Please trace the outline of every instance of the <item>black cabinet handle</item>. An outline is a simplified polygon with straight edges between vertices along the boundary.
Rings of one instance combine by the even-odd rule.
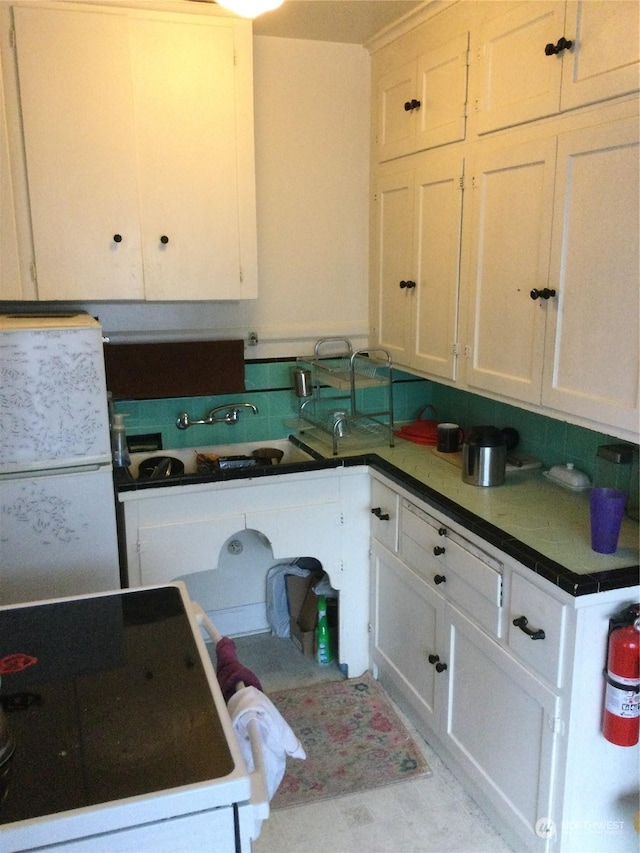
[[[541,640],[545,639],[545,633],[543,629],[539,629],[535,630],[528,627],[528,620],[524,615],[513,619],[513,625],[519,628],[533,640]]]
[[[446,582],[446,576],[438,574],[434,575],[434,584],[439,585]]]
[[[166,245],[169,241],[169,240],[168,236],[164,235],[163,234],[160,238],[160,242],[164,245]]]
[[[405,111],[409,112],[420,108],[421,102],[415,98],[410,101],[405,102],[404,107]]]
[[[113,240],[115,243],[119,243],[122,242],[122,235],[121,235],[117,233],[113,236]]]
[[[558,41],[555,45],[549,42],[545,47],[545,55],[549,56],[556,55],[566,49],[570,49],[573,43],[571,40],[567,40],[563,35]]]
[[[412,289],[416,287],[416,283],[413,281],[403,281],[405,280],[399,282],[400,289]]]
[[[387,521],[390,517],[388,513],[383,513],[381,507],[376,507],[371,509],[371,513],[376,516],[379,520],[383,521]]]
[[[530,296],[533,301],[539,298],[546,300],[551,297],[555,297],[556,293],[555,289],[543,288],[541,291],[535,288],[530,291]]]
[[[433,555],[438,556],[443,554],[447,551],[444,547],[440,546],[435,546],[433,549]]]
[[[428,656],[428,660],[431,665],[435,664],[440,660],[438,655],[433,654],[429,654]]]
[[[438,673],[440,673],[447,670],[447,664],[443,662],[440,662],[436,663],[435,668]]]
[[[447,529],[444,527],[440,527],[438,530],[438,534],[441,536],[446,536],[447,534]]]

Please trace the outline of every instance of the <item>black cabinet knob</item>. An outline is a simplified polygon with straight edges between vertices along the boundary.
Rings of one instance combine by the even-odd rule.
[[[540,290],[535,288],[530,291],[530,296],[533,301],[539,298],[546,300],[552,297],[555,297],[556,293],[555,289],[544,288]]]
[[[571,40],[567,40],[563,35],[558,41],[555,45],[549,42],[545,47],[545,55],[550,56],[560,54],[563,50],[572,48],[573,43]]]
[[[169,241],[169,239],[166,235],[162,235],[160,238],[160,242],[164,245],[166,245]]]
[[[439,656],[434,654],[429,654],[428,656],[428,660],[432,665],[437,663],[439,660]]]
[[[446,576],[438,574],[434,575],[434,584],[439,585],[446,582]]]
[[[438,673],[441,673],[447,670],[447,664],[443,662],[440,662],[436,663],[435,668]]]
[[[439,546],[435,546],[433,549],[433,553],[436,557],[437,556],[444,554],[446,551],[445,547]]]
[[[411,99],[410,101],[405,102],[404,107],[405,111],[409,112],[420,108],[421,104],[420,100],[415,99]]]
[[[113,240],[115,243],[119,243],[122,242],[122,235],[121,235],[117,233],[113,236]]]
[[[416,287],[416,283],[413,281],[403,281],[405,280],[399,282],[400,289],[412,289]]]
[[[444,527],[440,527],[438,530],[438,534],[441,536],[446,536],[447,534],[447,529]]]

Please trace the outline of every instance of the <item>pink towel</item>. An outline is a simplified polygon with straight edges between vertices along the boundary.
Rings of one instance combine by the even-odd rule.
[[[236,687],[239,682],[244,682],[245,686],[253,686],[262,692],[262,687],[260,681],[252,671],[245,667],[238,661],[235,642],[230,637],[221,637],[216,646],[216,672],[218,681],[226,703],[236,691]]]

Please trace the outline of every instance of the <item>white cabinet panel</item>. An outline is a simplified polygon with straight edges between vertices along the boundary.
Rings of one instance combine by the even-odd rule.
[[[577,48],[565,52],[563,59],[563,70],[561,100],[561,109],[565,110],[638,90],[640,82],[639,68],[640,54],[640,6],[636,0],[619,0],[599,2],[592,0],[571,0],[567,5],[567,37],[575,42]]]
[[[555,139],[544,139],[512,146],[484,145],[478,150],[472,173],[472,238],[468,276],[469,316],[467,334],[472,349],[466,368],[466,379],[470,386],[530,402],[540,401],[547,304],[544,299],[532,300],[530,291],[547,287],[552,220],[555,154]]]
[[[449,703],[446,728],[451,747],[478,785],[490,788],[509,810],[522,833],[529,836],[531,849],[545,850],[546,839],[536,831],[538,820],[548,820],[554,813],[553,793],[560,701],[555,695],[453,608],[447,607],[447,620],[450,627],[450,652],[448,658]]]
[[[375,230],[372,245],[373,290],[372,295],[372,327],[375,341],[390,353],[396,364],[412,367],[437,378],[454,379],[456,372],[455,348],[457,337],[464,161],[459,152],[449,150],[416,158],[412,168],[399,170],[397,164],[380,171],[375,196]]]
[[[545,405],[637,432],[640,412],[638,393],[638,367],[640,359],[638,336],[640,249],[639,139],[637,119],[629,119],[559,135],[553,237],[549,286],[557,291],[557,300],[550,299],[542,401]]]
[[[380,162],[441,145],[464,139],[466,127],[466,112],[469,33],[465,32],[437,46],[417,58],[387,71],[378,81],[374,95],[378,112],[377,119],[377,154]]]
[[[508,632],[508,645],[526,664],[532,667],[552,684],[562,686],[562,664],[564,656],[566,627],[567,607],[545,593],[519,576],[514,575],[512,579]],[[519,626],[513,623],[519,621]]]
[[[377,549],[373,554],[372,599],[372,661],[379,669],[379,676],[384,683],[385,677],[390,678],[416,709],[421,717],[435,726],[436,700],[439,674],[428,658],[438,654],[438,634],[444,603],[442,597],[430,590],[428,585],[394,556]]]
[[[265,535],[270,542],[275,559],[303,556],[313,556],[321,562],[323,569],[339,583],[339,573],[341,569],[342,539],[342,519],[339,504],[327,504],[295,508],[275,509],[271,512],[246,512],[246,529],[255,529]]]
[[[133,129],[134,101],[130,72],[128,24],[122,13],[110,8],[79,12],[69,9],[22,6],[14,8],[21,105],[28,176],[32,227],[38,276],[38,295],[43,300],[86,298],[140,299],[144,296],[136,163],[130,154],[137,148]],[[109,57],[109,61],[96,61],[96,57]]]
[[[560,0],[553,2],[522,3],[488,22],[479,30],[479,94],[475,104],[478,132],[483,133],[548,115],[557,111],[562,72],[562,56],[545,56],[545,44],[558,39],[564,31],[565,4]]]
[[[480,134],[549,116],[581,106],[638,91],[640,50],[639,22],[640,10],[636,0],[579,0],[548,2],[539,0],[506,7],[506,12],[491,19],[479,29],[479,67],[478,92],[476,97],[477,129]]]
[[[41,3],[14,7],[17,64],[39,299],[106,299],[191,300],[256,298],[257,286],[251,37],[248,22],[214,14],[187,15],[126,8]]]
[[[245,521],[243,514],[203,519],[192,521],[141,527],[138,532],[138,547],[140,566],[140,585],[164,583],[190,573],[211,570],[217,567],[221,549],[226,540],[235,533],[244,529]]]

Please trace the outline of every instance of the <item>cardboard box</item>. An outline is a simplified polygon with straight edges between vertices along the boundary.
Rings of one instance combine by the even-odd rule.
[[[317,620],[318,597],[311,588],[318,583],[322,576],[321,572],[311,574],[305,578],[287,574],[285,579],[289,606],[290,620],[290,632],[292,641],[304,655],[315,656],[315,632]],[[337,613],[338,603],[336,599],[327,599],[327,617],[329,622],[331,645],[334,657],[337,656],[338,644],[338,622]]]
[[[285,579],[289,606],[291,639],[303,654],[313,656],[315,652],[315,630],[317,619],[317,604],[318,598],[311,587],[319,582],[321,575],[312,573],[305,577],[287,575]]]

